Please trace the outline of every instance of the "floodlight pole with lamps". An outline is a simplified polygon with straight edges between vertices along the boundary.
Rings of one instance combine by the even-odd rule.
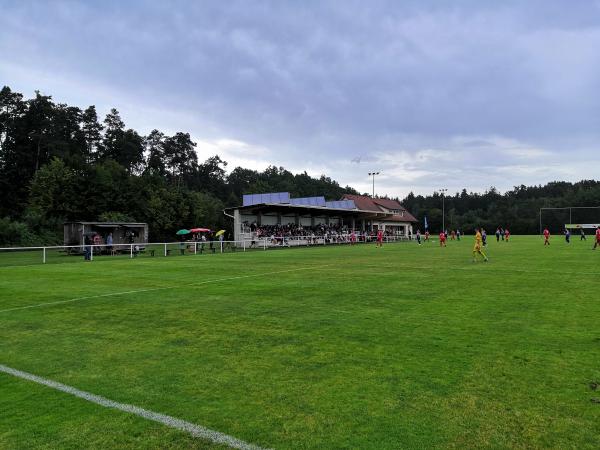
[[[375,181],[375,176],[380,174],[380,172],[369,172],[368,174],[370,177],[371,175],[373,179],[372,183],[373,188],[372,189],[372,196],[374,199],[375,193],[374,185]]]
[[[445,232],[445,193],[449,190],[445,188],[441,189],[439,189],[440,194],[441,192],[442,198],[442,223],[443,221],[442,228],[442,232]]]

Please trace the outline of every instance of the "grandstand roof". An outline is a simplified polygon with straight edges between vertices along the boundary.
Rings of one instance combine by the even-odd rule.
[[[395,200],[388,199],[374,198],[369,196],[346,194],[343,197],[343,199],[354,201],[358,209],[366,211],[386,212],[386,210],[401,211],[401,215],[397,214],[391,217],[391,220],[398,221],[402,221],[417,222],[417,220],[403,207],[401,203]]]
[[[279,192],[276,193],[247,194],[243,195],[243,207],[265,204],[295,205],[296,206],[322,207],[334,209],[355,210],[356,206],[352,200],[326,201],[323,196],[313,197],[291,198],[289,192]]]
[[[346,215],[360,213],[364,216],[378,217],[383,220],[397,222],[416,222],[415,218],[398,202],[394,200],[373,198],[365,196],[347,194],[340,200],[327,202],[323,196],[313,197],[292,198],[288,192],[278,192],[276,193],[248,194],[243,195],[243,206],[236,208],[226,208],[226,210],[240,209],[284,210],[297,212],[311,210],[315,213],[319,211]]]

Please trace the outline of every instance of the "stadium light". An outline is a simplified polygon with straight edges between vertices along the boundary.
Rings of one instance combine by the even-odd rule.
[[[375,180],[375,176],[380,174],[380,172],[369,172],[368,175],[373,177],[373,186],[372,195],[373,199],[375,195],[375,190],[374,186]]]
[[[445,188],[441,188],[443,189],[439,189],[440,194],[441,192],[442,198],[442,223],[443,221],[442,227],[442,231],[445,232],[445,193],[449,190]]]

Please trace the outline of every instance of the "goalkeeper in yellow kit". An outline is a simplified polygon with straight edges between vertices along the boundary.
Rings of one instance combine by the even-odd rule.
[[[475,244],[473,250],[473,262],[476,262],[477,258],[477,254],[481,255],[486,263],[488,260],[487,256],[485,254],[482,250],[482,236],[481,232],[479,228],[476,228],[475,240]]]

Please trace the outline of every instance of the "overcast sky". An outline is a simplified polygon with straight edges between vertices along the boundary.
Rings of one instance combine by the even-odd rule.
[[[402,196],[409,192],[430,193],[436,189],[483,191],[493,185],[504,192],[515,185],[598,178],[600,167],[600,1],[361,1],[131,1],[90,1],[72,2],[0,0],[0,82],[30,97],[36,88],[62,102],[84,107],[94,103],[102,114],[116,106],[127,125],[145,134],[155,127],[167,133],[189,131],[198,145],[200,160],[217,153],[233,166],[262,169],[271,164],[316,175],[324,174],[363,191],[371,191],[368,171],[381,171],[376,181],[376,193]]]

